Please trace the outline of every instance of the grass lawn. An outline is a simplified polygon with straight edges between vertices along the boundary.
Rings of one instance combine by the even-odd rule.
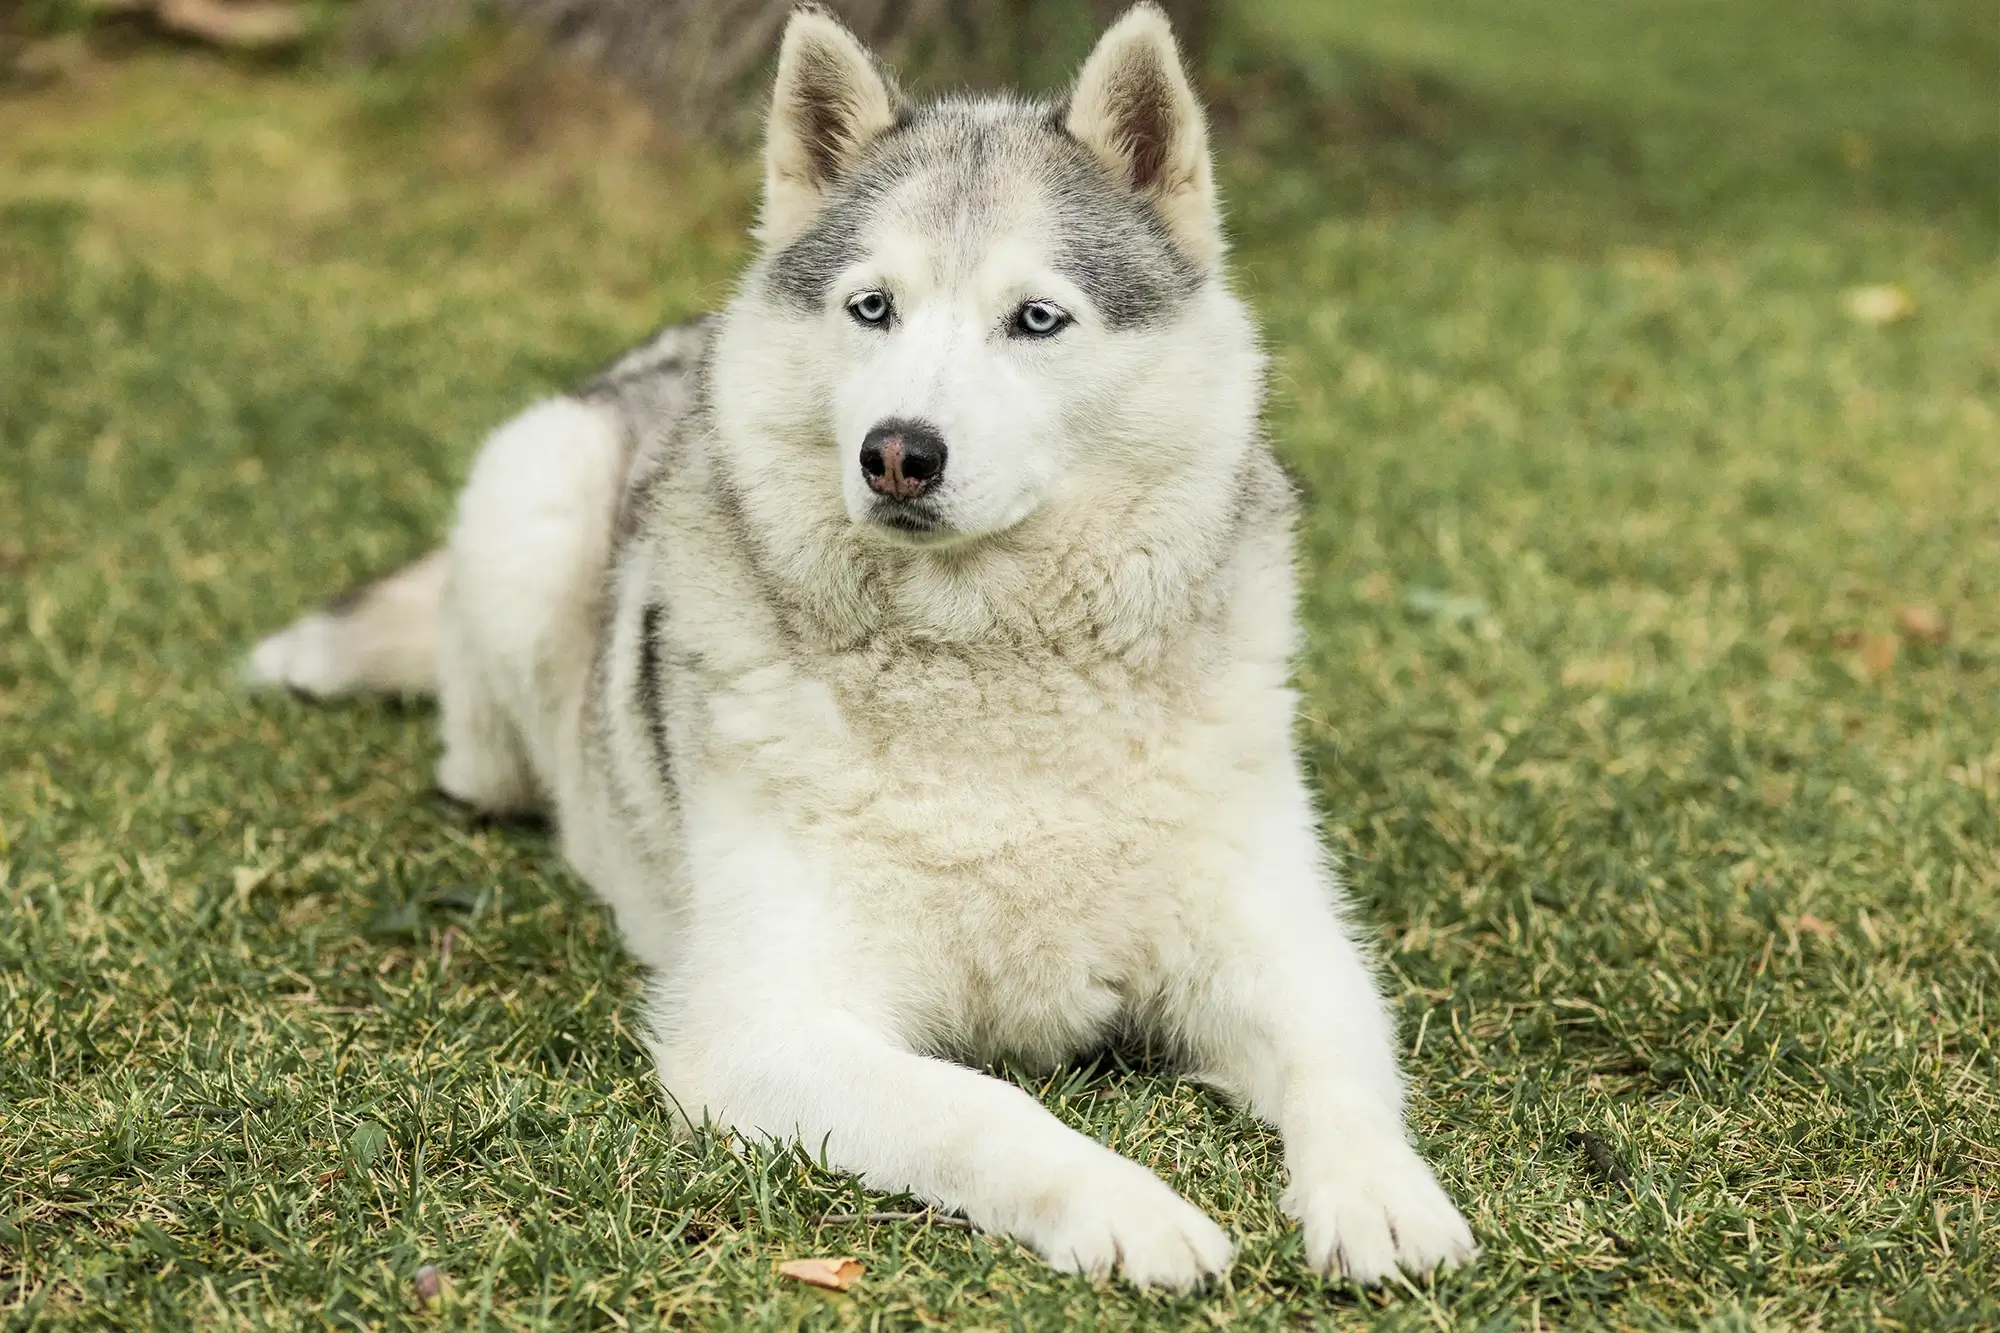
[[[592,82],[486,41],[377,71],[237,67],[188,52],[37,48],[34,78],[0,90],[0,1326],[863,1326],[1996,1328],[2000,1314],[2000,44],[1985,0],[1357,0],[1317,5],[1229,3],[1213,79],[1242,286],[1265,319],[1275,360],[1270,426],[1306,492],[1302,741],[1402,1015],[1417,1130],[1486,1248],[1476,1267],[1381,1296],[1318,1280],[1280,1215],[1274,1138],[1208,1094],[1117,1052],[1031,1086],[1057,1114],[1155,1167],[1239,1237],[1242,1257],[1219,1289],[1178,1299],[1057,1276],[1012,1243],[927,1224],[822,1225],[822,1214],[894,1207],[796,1153],[749,1156],[673,1138],[629,1019],[637,979],[602,912],[534,830],[471,827],[427,797],[434,743],[427,709],[246,698],[232,674],[246,645],[314,600],[429,546],[482,431],[649,329],[724,299],[755,196],[749,158],[665,143]],[[776,1278],[779,1259],[845,1253],[868,1265],[853,1292],[829,1296]],[[448,1275],[439,1306],[420,1306],[412,1279],[428,1263]]]

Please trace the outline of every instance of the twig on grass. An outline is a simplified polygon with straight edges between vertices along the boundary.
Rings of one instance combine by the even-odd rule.
[[[1600,1176],[1608,1182],[1624,1190],[1629,1194],[1632,1190],[1632,1179],[1602,1137],[1596,1133],[1585,1131],[1574,1131],[1567,1136],[1571,1144],[1582,1148]]]
[[[941,1226],[972,1229],[972,1224],[964,1218],[925,1209],[913,1211],[887,1211],[860,1213],[827,1213],[816,1219],[815,1225],[859,1223],[872,1224],[922,1221]]]
[[[245,1104],[233,1107],[210,1104],[197,1104],[166,1112],[164,1119],[208,1119],[227,1122],[239,1120],[252,1113],[265,1111],[270,1106],[269,1102],[258,1104]]]

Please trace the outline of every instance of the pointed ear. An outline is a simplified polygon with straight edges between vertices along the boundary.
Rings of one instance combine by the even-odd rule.
[[[824,11],[808,7],[795,10],[784,33],[767,129],[765,198],[760,232],[768,243],[795,234],[817,210],[830,183],[842,173],[871,141],[894,126],[902,106],[901,97],[867,50],[846,28]]]
[[[1107,30],[1082,68],[1063,116],[1066,131],[1097,155],[1116,178],[1156,206],[1187,255],[1205,267],[1218,262],[1223,248],[1208,148],[1206,119],[1186,76],[1167,17],[1155,4],[1139,3]]]

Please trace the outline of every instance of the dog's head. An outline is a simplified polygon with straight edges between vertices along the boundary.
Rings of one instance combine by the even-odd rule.
[[[759,454],[725,464],[809,476],[859,530],[890,544],[952,547],[1005,531],[1054,502],[1128,509],[1136,495],[1174,473],[1225,469],[1254,424],[1258,377],[1253,333],[1219,278],[1223,250],[1204,119],[1162,12],[1142,3],[1105,33],[1064,102],[952,99],[917,107],[905,101],[871,55],[830,16],[801,10],[785,32],[769,123],[760,257],[733,309],[718,402],[736,448]]]

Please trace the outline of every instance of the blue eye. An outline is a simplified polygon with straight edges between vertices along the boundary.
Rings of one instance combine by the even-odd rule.
[[[893,314],[893,306],[888,295],[878,290],[868,290],[856,294],[848,300],[846,307],[850,315],[856,322],[869,327],[882,327],[888,324]]]
[[[1072,317],[1058,305],[1045,299],[1025,302],[1015,313],[1011,332],[1019,336],[1038,338],[1051,337],[1072,322]]]

